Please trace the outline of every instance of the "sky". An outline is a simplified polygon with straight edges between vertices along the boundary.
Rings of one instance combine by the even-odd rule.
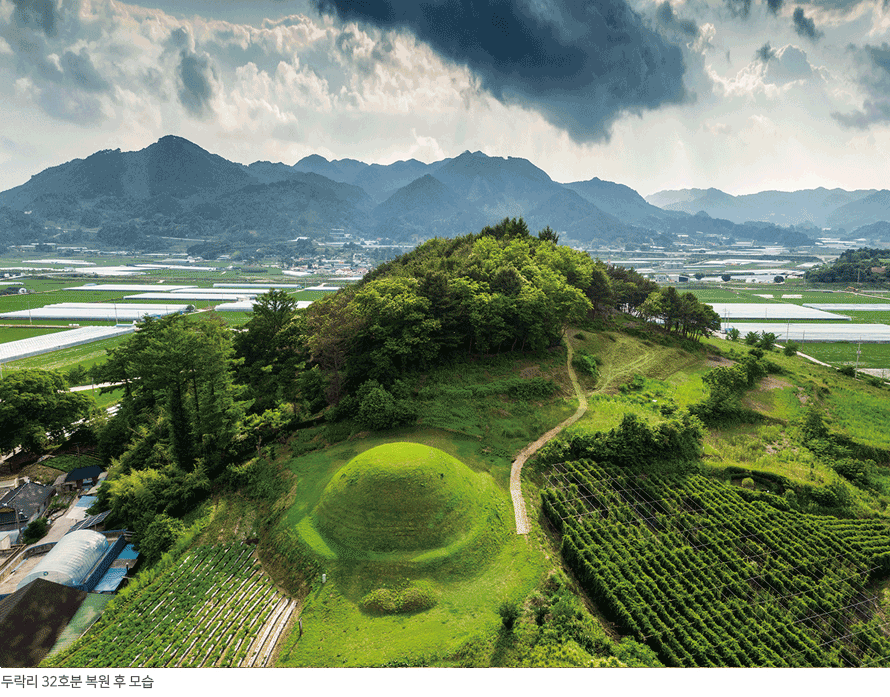
[[[363,0],[148,0],[142,5],[106,0],[0,0],[0,190],[18,186],[43,169],[105,149],[140,150],[168,134],[184,137],[211,152],[244,164],[262,160],[292,164],[308,154],[386,164],[411,157],[428,163],[469,150],[528,159],[560,183],[598,178],[628,185],[644,195],[667,189],[715,187],[735,195],[773,189],[788,191],[810,188],[890,189],[890,0],[485,0]]]

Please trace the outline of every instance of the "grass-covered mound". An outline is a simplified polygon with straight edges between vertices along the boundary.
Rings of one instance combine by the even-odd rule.
[[[376,446],[357,455],[334,475],[324,490],[313,516],[314,526],[337,555],[358,558],[396,553],[400,556],[448,547],[473,534],[481,515],[488,508],[473,471],[457,459],[436,448],[416,443],[399,442]]]

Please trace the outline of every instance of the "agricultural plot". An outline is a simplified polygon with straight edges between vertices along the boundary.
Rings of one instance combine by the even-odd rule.
[[[875,585],[890,572],[890,526],[885,520],[849,520],[791,512],[781,497],[741,490],[697,475],[643,474],[627,469],[601,467],[587,460],[560,464],[550,473],[543,497],[545,514],[563,537],[563,555],[591,596],[623,632],[649,644],[667,666],[890,666],[890,641]]]
[[[130,333],[134,331],[134,327],[100,327],[93,326],[74,329],[0,344],[0,363],[7,362],[51,352],[61,349],[87,344],[105,339]]]
[[[780,343],[790,339],[797,342],[848,342],[879,343],[890,342],[890,325],[885,324],[833,323],[784,323],[779,321],[772,323],[725,322],[720,325],[723,331],[733,328],[737,329],[744,338],[750,331],[755,333],[772,332]],[[808,348],[804,352],[809,353]]]
[[[47,661],[44,665],[74,667],[259,667],[267,665],[279,635],[289,620],[295,604],[279,594],[253,557],[253,548],[242,544],[195,547],[171,564],[150,582],[115,600],[85,636]]]
[[[890,344],[861,343],[861,346],[854,342],[846,341],[842,342],[827,342],[807,343],[805,347],[801,347],[801,351],[821,361],[835,365],[857,365],[857,349],[859,349],[858,364],[860,368],[878,369],[890,367]]]
[[[93,303],[85,303],[77,302],[52,304],[37,308],[33,308],[0,314],[0,318],[9,319],[58,319],[108,321],[121,322],[139,320],[146,315],[159,316],[185,311],[188,303],[184,300],[179,304]]]
[[[849,317],[789,303],[768,303],[739,302],[735,303],[710,303],[715,312],[725,321],[736,319],[776,320],[849,320]]]

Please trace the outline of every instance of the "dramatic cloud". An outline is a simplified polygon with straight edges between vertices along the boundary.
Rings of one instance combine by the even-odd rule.
[[[503,103],[517,105],[539,112],[552,124],[566,131],[577,143],[608,139],[611,124],[624,112],[636,113],[689,99],[683,83],[685,68],[682,50],[651,29],[623,0],[598,0],[588,3],[554,0],[545,4],[519,0],[492,0],[483,4],[469,0],[375,1],[354,4],[345,0],[313,0],[318,9],[325,14],[335,14],[343,21],[365,22],[382,30],[409,31],[447,61],[470,68],[481,89]]]
[[[733,16],[745,19],[750,15],[752,0],[726,0],[726,5]]]
[[[767,7],[769,12],[774,15],[778,15],[779,12],[784,4],[784,0],[767,0]]]
[[[191,115],[198,117],[204,117],[212,113],[211,100],[214,95],[213,85],[215,77],[209,56],[205,53],[200,55],[187,51],[181,51],[177,74],[179,85],[178,95],[180,102]]]
[[[110,90],[110,84],[95,68],[86,50],[82,49],[76,53],[69,50],[64,52],[60,61],[64,73],[73,85],[88,92],[105,92]]]
[[[656,8],[656,18],[659,24],[665,28],[677,31],[691,38],[697,38],[700,31],[698,26],[693,20],[685,19],[681,19],[674,11],[669,0],[665,0]]]
[[[766,42],[756,53],[756,58],[766,63],[772,58],[776,55],[775,49],[772,49],[769,42]]]
[[[849,50],[853,52],[860,69],[859,84],[866,94],[862,108],[846,114],[834,111],[831,115],[842,125],[849,128],[866,129],[875,124],[890,123],[890,47],[886,42],[879,47],[867,45],[859,48],[850,45]]]
[[[793,82],[814,78],[818,79],[822,76],[815,71],[808,61],[807,54],[796,46],[788,45],[776,50],[772,50],[772,54],[763,75],[763,81],[767,84],[783,85]]]
[[[803,9],[799,7],[794,9],[793,20],[794,28],[797,34],[803,37],[808,38],[813,41],[817,40],[822,36],[822,32],[817,30],[813,19],[805,17]]]
[[[13,0],[15,21],[19,27],[39,30],[51,37],[57,34],[57,8],[53,0]]]

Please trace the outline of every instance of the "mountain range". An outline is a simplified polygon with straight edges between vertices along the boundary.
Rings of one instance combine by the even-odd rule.
[[[118,246],[147,247],[166,235],[236,243],[278,242],[303,236],[322,241],[334,231],[410,244],[435,236],[453,236],[481,229],[506,217],[523,217],[534,232],[549,225],[566,242],[580,245],[669,245],[752,240],[796,246],[809,245],[822,227],[853,229],[868,225],[882,234],[886,227],[872,224],[890,219],[890,191],[825,189],[732,196],[716,189],[663,191],[645,198],[628,186],[598,179],[560,183],[525,158],[493,157],[477,151],[427,164],[414,159],[379,165],[350,159],[332,160],[313,154],[291,165],[261,161],[246,165],[224,159],[183,138],[170,135],[139,151],[104,150],[42,171],[23,184],[0,194],[0,243],[12,244],[35,240],[35,220],[52,221],[51,232],[58,236],[56,228],[98,230],[98,240]],[[71,241],[70,231],[59,239]]]

